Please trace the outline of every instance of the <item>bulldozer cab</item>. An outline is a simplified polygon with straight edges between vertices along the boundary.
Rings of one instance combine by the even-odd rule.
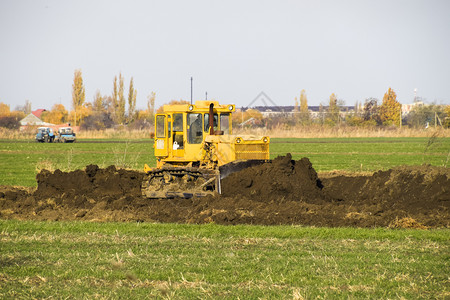
[[[178,105],[164,105],[164,112],[155,116],[155,142],[154,144],[158,167],[165,163],[169,162],[173,165],[186,165],[192,162],[199,162],[202,158],[202,146],[207,136],[212,134],[217,135],[231,134],[232,130],[231,125],[231,112],[235,110],[234,105],[220,105],[214,101],[198,101],[193,105],[186,104]],[[211,103],[213,108],[212,114],[209,111]],[[209,119],[211,114],[212,120]]]
[[[236,110],[234,105],[220,105],[215,101],[198,101],[194,104],[164,105],[163,112],[155,115],[155,138],[154,145],[157,162],[156,168],[151,168],[146,164],[144,168],[146,175],[142,183],[141,190],[143,195],[148,198],[165,198],[202,196],[221,193],[221,180],[233,172],[265,162],[270,158],[269,149],[270,138],[266,136],[246,135],[232,135],[231,113]]]

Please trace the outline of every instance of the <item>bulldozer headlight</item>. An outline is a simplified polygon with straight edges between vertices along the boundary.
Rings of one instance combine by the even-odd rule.
[[[268,142],[268,138],[266,137],[264,137],[263,140],[264,143],[267,143]]]
[[[239,138],[236,138],[236,143],[241,143],[241,138],[237,137]]]
[[[191,111],[195,108],[193,107],[195,106],[191,105],[188,107],[189,111]]]
[[[228,107],[229,111],[233,111],[233,107],[234,109],[233,105],[229,105]]]

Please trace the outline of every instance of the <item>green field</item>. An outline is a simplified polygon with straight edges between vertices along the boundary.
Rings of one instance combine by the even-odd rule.
[[[157,163],[153,154],[152,141],[148,140],[143,141],[139,140],[126,141],[124,140],[88,140],[86,141],[72,144],[68,143],[64,144],[54,143],[45,144],[32,141],[0,141],[0,185],[36,186],[35,177],[38,171],[45,168],[51,170],[60,169],[65,171],[77,169],[84,169],[86,165],[92,164],[96,164],[103,168],[112,165],[120,167],[143,170],[144,163],[154,166]]]
[[[413,230],[334,228],[315,228],[296,226],[235,226],[132,223],[52,222],[0,220],[0,299],[64,298],[89,299],[218,299],[334,299],[338,298],[377,299],[450,299],[449,271],[450,267],[450,230]],[[325,139],[271,139],[271,158],[291,152],[294,159],[309,157],[317,171],[345,170],[351,172],[374,171],[404,164],[413,165],[427,163],[439,166],[449,166],[450,139],[404,138],[375,138]],[[144,164],[155,165],[151,140],[99,140],[68,144],[41,144],[25,141],[4,141],[0,142],[0,185],[36,186],[35,175],[41,168],[71,170],[94,164],[104,167],[112,165],[140,170]]]
[[[448,299],[450,295],[448,272],[450,268],[450,247],[448,230],[403,230],[342,228],[338,229],[279,226],[270,227],[258,226],[185,225],[132,223],[103,223],[0,221],[0,299],[58,298],[95,299],[223,299],[313,299],[359,298],[368,299]]]
[[[295,160],[308,156],[317,172],[340,170],[352,172],[370,172],[389,168],[400,165],[418,165],[426,163],[438,166],[448,166],[450,162],[450,138],[357,138],[281,139],[273,138],[270,143],[271,158],[291,152]],[[85,167],[90,164],[96,164],[103,168],[113,164],[120,167],[142,170],[145,163],[155,167],[156,161],[152,151],[153,140],[86,140],[72,144],[43,144],[32,141],[23,141],[0,140],[0,185],[36,186],[35,176],[39,170],[44,168],[52,170],[59,169],[67,171]]]

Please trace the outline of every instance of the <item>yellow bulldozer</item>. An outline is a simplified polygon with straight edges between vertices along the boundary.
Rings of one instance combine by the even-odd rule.
[[[269,160],[269,146],[270,140],[268,136],[232,135],[232,114],[235,110],[235,104],[220,105],[217,101],[196,101],[194,104],[163,105],[163,113],[156,114],[155,121],[154,151],[157,162],[155,168],[150,168],[146,163],[144,170],[146,174],[141,188],[143,196],[150,198],[166,198],[203,196],[221,193],[221,180],[232,173]]]

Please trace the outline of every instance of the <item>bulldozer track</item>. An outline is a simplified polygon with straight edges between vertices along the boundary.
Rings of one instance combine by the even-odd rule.
[[[178,197],[189,198],[209,195],[213,195],[220,192],[220,184],[218,171],[193,167],[182,167],[164,166],[164,167],[150,171],[145,176],[141,186],[142,195],[147,198],[173,198]]]

